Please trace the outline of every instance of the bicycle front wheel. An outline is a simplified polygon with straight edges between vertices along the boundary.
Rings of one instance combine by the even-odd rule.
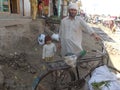
[[[45,90],[72,90],[71,87],[69,87],[68,83],[72,81],[75,81],[75,75],[73,71],[69,69],[65,69],[67,70],[58,70],[51,72],[45,76],[43,76],[39,82],[39,83],[36,89],[34,90],[39,90],[39,86],[41,86],[45,88]]]

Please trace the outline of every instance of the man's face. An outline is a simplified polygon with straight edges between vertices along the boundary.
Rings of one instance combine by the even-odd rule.
[[[69,16],[71,17],[75,17],[77,13],[77,10],[75,9],[69,9]]]

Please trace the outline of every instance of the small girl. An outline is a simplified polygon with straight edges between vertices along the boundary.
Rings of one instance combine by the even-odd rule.
[[[56,47],[54,43],[53,43],[51,38],[48,34],[45,38],[45,43],[43,47],[43,52],[42,59],[46,61],[46,62],[49,61],[53,61],[54,57],[54,55],[56,52]]]

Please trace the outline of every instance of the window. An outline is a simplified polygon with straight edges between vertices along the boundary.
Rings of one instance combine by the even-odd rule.
[[[0,0],[0,12],[9,12],[9,7],[8,0]]]

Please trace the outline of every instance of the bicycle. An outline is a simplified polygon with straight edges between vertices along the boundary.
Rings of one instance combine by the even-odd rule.
[[[97,53],[99,53],[99,56],[86,57],[82,57],[81,59],[81,57],[77,59],[77,64],[75,68],[71,68],[71,66],[70,66],[63,61],[65,60],[59,60],[57,61],[44,63],[45,67],[46,67],[46,71],[42,72],[35,80],[33,87],[33,90],[38,90],[39,84],[40,84],[48,90],[74,90],[82,88],[86,82],[86,78],[91,76],[92,71],[96,70],[94,69],[96,68],[103,65],[106,65],[113,71],[120,73],[120,71],[115,68],[108,65],[109,60],[109,56],[108,56],[106,51],[105,48],[104,44],[102,42],[102,48],[101,50],[103,51],[96,50],[92,50],[92,52]],[[87,67],[82,67],[81,64],[83,63],[87,63]],[[82,71],[84,71],[84,75],[83,73],[81,74]]]

